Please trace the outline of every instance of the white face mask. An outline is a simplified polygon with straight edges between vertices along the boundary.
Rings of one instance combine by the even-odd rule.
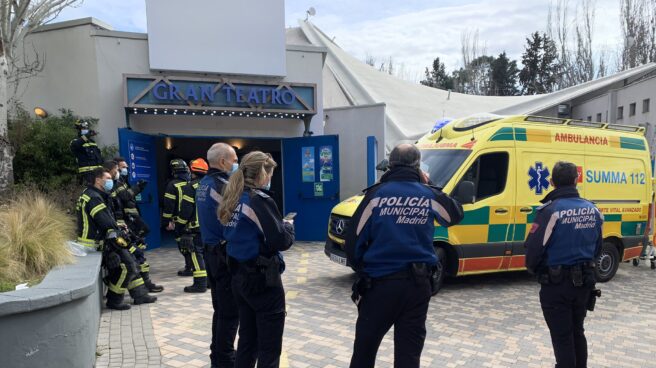
[[[115,175],[114,176],[114,180],[119,180],[120,176],[120,172],[117,171]]]

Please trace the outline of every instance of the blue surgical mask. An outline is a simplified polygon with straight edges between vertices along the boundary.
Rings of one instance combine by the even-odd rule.
[[[112,180],[105,180],[104,185],[104,189],[106,192],[110,192],[113,188],[113,184],[114,184]]]
[[[120,171],[120,175],[123,176],[128,176],[128,169],[126,168],[122,168]]]
[[[89,132],[89,130],[87,129],[82,129],[81,131],[81,135],[87,135]]]
[[[262,188],[268,191],[269,190],[270,190],[271,185],[271,181],[270,181]]]
[[[239,168],[239,164],[237,163],[233,163],[232,166],[231,172],[229,173],[230,175],[235,173]]]

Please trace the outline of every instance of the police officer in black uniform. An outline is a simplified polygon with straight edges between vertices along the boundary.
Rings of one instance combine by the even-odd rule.
[[[431,294],[430,277],[438,261],[433,242],[435,220],[443,226],[451,226],[460,222],[463,216],[461,205],[438,189],[425,184],[426,178],[420,169],[420,151],[412,144],[401,144],[393,149],[389,158],[389,170],[382,177],[379,183],[367,189],[366,194],[351,220],[345,239],[345,245],[349,263],[356,269],[358,280],[354,285],[352,298],[359,308],[351,368],[374,367],[377,351],[382,339],[389,329],[394,325],[395,367],[419,367],[420,357],[426,335],[425,322]]]
[[[212,341],[210,347],[211,368],[234,368],[235,355],[234,344],[239,322],[238,310],[233,296],[231,284],[231,276],[227,267],[226,242],[223,233],[223,226],[219,221],[217,217],[218,208],[223,198],[224,189],[228,182],[229,176],[238,169],[238,158],[234,148],[224,143],[216,143],[208,151],[207,156],[209,167],[208,173],[200,182],[196,194],[196,204],[202,240],[205,247],[205,258],[214,312],[212,324]]]
[[[101,152],[95,141],[91,138],[97,134],[95,131],[91,130],[88,122],[79,120],[74,124],[78,132],[78,137],[70,142],[70,150],[76,159],[78,166],[78,173],[85,185],[93,182],[94,179],[92,171],[97,168],[101,168],[103,164],[103,160]]]
[[[171,180],[167,183],[163,200],[162,227],[169,231],[175,231],[175,222],[178,216],[182,202],[183,192],[183,188],[191,179],[191,175],[188,167],[185,161],[181,159],[174,159],[170,161],[170,168],[173,176]],[[193,276],[193,270],[191,254],[180,242],[180,238],[176,236],[179,251],[183,255],[185,263],[184,268],[178,271],[178,276]]]
[[[279,367],[285,317],[285,294],[281,277],[285,267],[281,252],[290,248],[294,241],[294,227],[291,221],[283,219],[269,191],[273,171],[277,165],[270,155],[257,150],[244,156],[238,170],[231,176],[219,208],[220,220],[224,227],[224,236],[227,241],[227,252],[232,279],[233,292],[239,311],[239,338],[235,364],[235,368],[253,368],[257,360],[258,368]]]
[[[600,255],[603,240],[602,235],[603,216],[594,204],[580,197],[576,187],[578,172],[575,164],[567,162],[559,162],[554,165],[551,182],[555,189],[542,200],[543,205],[537,209],[537,214],[525,244],[526,248],[526,266],[529,272],[536,274],[541,285],[540,300],[544,317],[550,332],[555,355],[557,368],[578,368],[587,367],[587,343],[584,333],[584,320],[586,316],[586,310],[593,310],[596,297],[601,295],[595,288],[595,261]]]

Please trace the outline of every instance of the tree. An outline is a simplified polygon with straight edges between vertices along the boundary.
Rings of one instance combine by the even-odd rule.
[[[656,0],[620,0],[620,21],[624,43],[621,49],[620,69],[625,70],[631,68],[650,62],[656,61]]]
[[[425,73],[425,79],[420,81],[421,84],[431,87],[443,89],[453,89],[453,80],[446,71],[446,67],[439,57],[436,57],[432,64],[432,69],[426,68]]]
[[[554,91],[557,86],[559,67],[557,62],[558,58],[558,53],[554,41],[550,39],[548,35],[540,33],[536,31],[530,37],[526,39],[527,43],[522,58],[523,67],[519,74],[519,80],[522,87],[522,94],[535,94],[548,93]]]
[[[505,51],[491,62],[490,81],[490,86],[488,95],[501,96],[512,96],[518,94],[517,83],[517,77],[519,72],[516,61],[508,58]]]
[[[15,57],[15,49],[22,44],[26,36],[40,26],[54,19],[63,9],[81,1],[79,0],[0,0],[0,192],[6,190],[13,182],[13,155],[7,132],[8,110],[8,85],[10,81],[16,82],[22,77],[38,72],[42,63],[38,56],[31,62],[24,57],[21,65]]]

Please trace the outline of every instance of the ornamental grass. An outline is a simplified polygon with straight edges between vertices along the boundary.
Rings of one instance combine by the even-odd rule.
[[[53,267],[73,262],[73,256],[69,250],[67,241],[74,238],[75,225],[72,217],[41,193],[32,191],[18,192],[12,200],[0,207],[0,288],[6,291],[17,284],[26,282],[32,284],[43,278]]]

